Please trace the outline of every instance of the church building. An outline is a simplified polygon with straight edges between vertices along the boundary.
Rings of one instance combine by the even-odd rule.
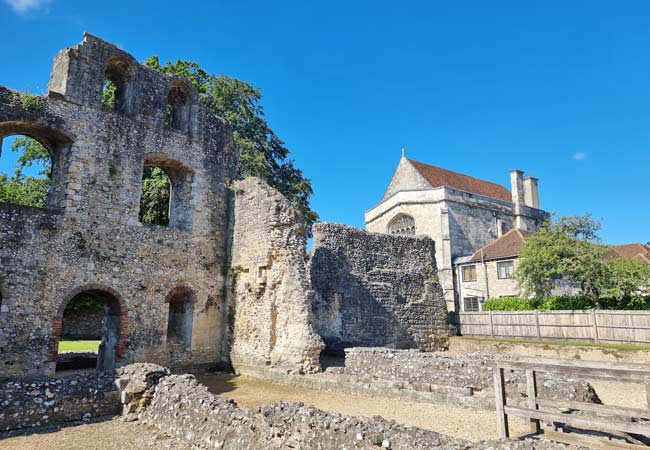
[[[538,181],[535,177],[525,177],[521,170],[510,171],[510,190],[501,185],[423,163],[406,158],[403,151],[400,161],[380,203],[364,213],[367,231],[394,234],[427,235],[434,239],[436,246],[436,260],[441,284],[443,288],[448,311],[460,311],[460,296],[455,288],[457,275],[454,270],[454,262],[459,258],[474,254],[483,247],[512,230],[535,231],[550,215],[540,208],[539,200]]]

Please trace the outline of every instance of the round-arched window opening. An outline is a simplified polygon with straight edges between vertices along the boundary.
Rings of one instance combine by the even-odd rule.
[[[411,235],[415,235],[416,233],[415,221],[411,216],[404,214],[399,214],[394,218],[392,219],[388,225],[387,230],[388,234]]]
[[[140,222],[147,224],[165,226],[169,225],[171,189],[171,182],[165,170],[157,166],[144,166],[143,171],[139,218]]]
[[[189,101],[190,97],[190,91],[187,85],[182,81],[178,80],[174,80],[171,85],[169,90],[165,115],[165,124],[179,131],[186,132],[189,130],[190,113],[190,105]]]
[[[49,205],[48,198],[53,186],[53,161],[51,153],[47,146],[39,140],[26,135],[16,134],[2,138],[0,150],[0,202],[36,207],[44,207]]]
[[[57,345],[56,372],[64,371],[96,369],[103,372],[111,372],[115,369],[120,336],[121,306],[117,298],[108,292],[100,290],[89,290],[78,293],[67,302],[61,316],[61,327]]]
[[[121,56],[113,56],[108,61],[104,73],[104,80],[102,84],[102,95],[101,100],[103,108],[125,114],[131,112],[132,99],[131,88],[131,63],[125,58]]]
[[[140,201],[139,221],[144,224],[166,226],[187,230],[192,229],[194,210],[192,196],[193,172],[188,166],[178,161],[162,155],[148,155],[143,160],[142,187]]]

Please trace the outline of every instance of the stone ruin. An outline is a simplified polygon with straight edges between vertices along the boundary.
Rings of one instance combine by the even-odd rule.
[[[336,224],[317,224],[311,259],[305,252],[307,232],[298,213],[280,193],[255,178],[236,183],[239,162],[227,121],[208,113],[188,79],[163,74],[144,66],[123,50],[87,33],[81,43],[57,54],[46,96],[32,96],[0,87],[0,138],[21,133],[45,145],[52,158],[52,188],[45,208],[0,203],[0,377],[51,376],[55,373],[61,336],[73,333],[63,317],[67,304],[79,294],[91,295],[104,303],[97,368],[107,371],[132,362],[154,362],[178,371],[243,365],[281,367],[300,373],[319,371],[320,351],[340,352],[347,346],[379,345],[396,348],[445,349],[447,332],[446,310],[437,278],[434,242],[427,237],[403,237],[374,234]],[[168,226],[142,224],[138,218],[144,167],[160,167],[170,178],[171,190]],[[111,109],[102,104],[102,89],[108,79],[115,88],[115,103]]]
[[[330,414],[299,404],[278,404],[249,411],[209,392],[190,375],[169,375],[173,372],[223,367],[267,373],[331,383],[326,372],[306,378],[297,374],[320,372],[320,352],[342,354],[346,348],[383,346],[370,357],[357,352],[347,373],[368,387],[393,383],[392,376],[409,378],[382,360],[382,352],[406,349],[428,352],[447,349],[447,312],[438,277],[433,239],[379,234],[331,223],[315,224],[313,252],[306,254],[307,229],[289,201],[265,183],[253,178],[236,182],[240,163],[227,122],[208,113],[188,79],[160,73],[138,63],[129,53],[87,33],[81,43],[57,54],[46,96],[31,96],[0,86],[0,139],[18,133],[38,140],[51,154],[53,186],[44,209],[0,203],[0,404],[0,432],[116,413],[120,409],[202,448],[244,448],[345,446],[349,448],[547,448],[541,443],[474,444],[425,431],[401,426],[378,419],[362,419]],[[90,331],[70,323],[85,317],[64,316],[67,304],[81,293],[102,300],[100,348],[96,373],[78,373],[52,379],[59,363],[58,346],[61,336],[87,335]],[[143,170],[152,166],[162,169],[170,179],[169,226],[141,224],[139,216]],[[113,108],[102,105],[103,86],[108,79],[116,89]],[[110,374],[118,367],[120,378],[116,386]]]

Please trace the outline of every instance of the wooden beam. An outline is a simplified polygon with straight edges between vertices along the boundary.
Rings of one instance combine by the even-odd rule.
[[[515,360],[498,360],[494,362],[494,366],[508,369],[523,370],[531,369],[537,372],[545,372],[561,374],[576,377],[582,377],[604,379],[612,379],[622,381],[627,381],[644,383],[646,378],[650,376],[650,370],[647,366],[623,364],[616,364],[592,361],[549,359],[542,358],[536,359],[523,358]]]
[[[543,408],[567,408],[577,410],[594,412],[600,414],[611,415],[616,416],[644,418],[646,419],[650,418],[650,414],[647,410],[643,409],[632,408],[575,401],[538,398],[537,401],[537,405]]]
[[[504,411],[506,403],[506,394],[505,387],[504,370],[501,368],[496,368],[494,371],[495,401],[497,418],[497,428],[498,434],[501,439],[509,438],[509,429],[508,418]]]
[[[622,431],[630,433],[640,434],[646,436],[650,436],[650,424],[644,423],[622,421],[611,418],[601,418],[548,412],[526,408],[522,408],[509,406],[503,408],[506,415],[511,415],[526,418],[535,418],[549,423],[556,422],[565,423],[577,427],[583,427],[587,429],[610,431]]]
[[[548,440],[573,445],[580,447],[586,447],[595,450],[648,450],[648,446],[634,444],[590,436],[573,433],[561,433],[548,430],[545,430],[541,437]]]
[[[537,390],[536,375],[535,371],[530,369],[526,371],[527,387],[527,404],[530,409],[537,409]],[[530,429],[531,433],[538,433],[540,430],[540,420],[532,418],[530,420]]]

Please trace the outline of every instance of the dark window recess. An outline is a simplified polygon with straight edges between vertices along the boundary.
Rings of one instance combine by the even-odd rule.
[[[480,309],[479,305],[480,303],[480,298],[478,297],[465,297],[464,299],[464,303],[463,308],[465,312],[478,312]]]

